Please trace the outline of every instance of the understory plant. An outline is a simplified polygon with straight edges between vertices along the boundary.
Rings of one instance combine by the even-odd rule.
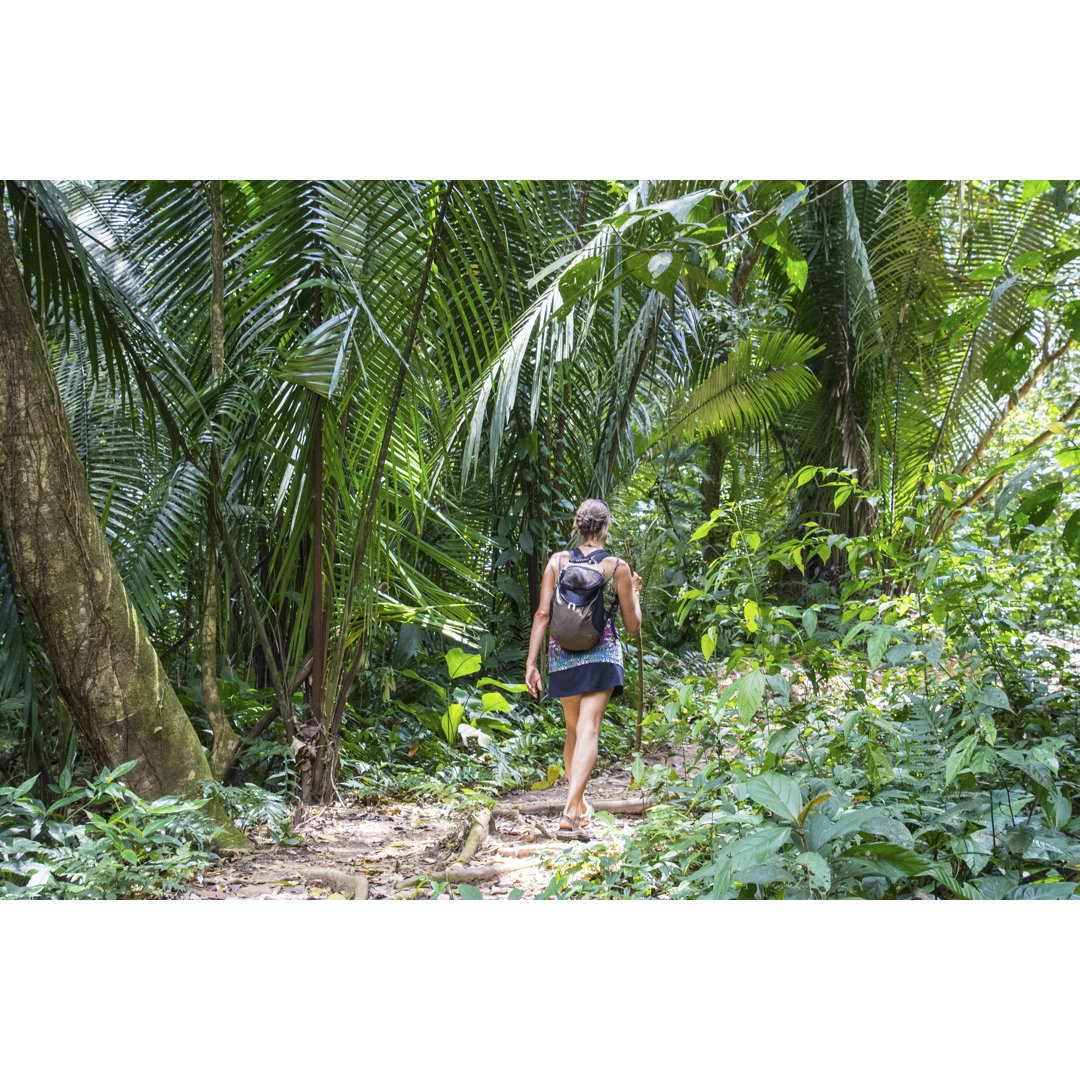
[[[1032,598],[1012,563],[1012,551],[983,516],[974,514],[943,540],[927,541],[918,509],[903,527],[908,544],[883,530],[858,539],[828,532],[816,522],[805,522],[801,536],[765,539],[742,529],[733,510],[731,553],[714,561],[700,588],[684,595],[684,617],[696,611],[705,659],[726,654],[707,675],[689,676],[673,693],[668,712],[697,750],[691,770],[636,766],[635,777],[661,799],[620,852],[579,850],[560,866],[553,895],[697,898],[1063,898],[1076,896],[1080,877],[1080,817],[1075,815],[1079,769],[1076,657],[1037,632],[1039,597]],[[848,480],[833,476],[839,497],[868,498]],[[790,568],[809,569],[813,561],[834,580],[805,573],[794,588]]]
[[[56,797],[47,804],[31,796],[36,776],[18,786],[0,788],[0,898],[110,899],[164,897],[185,889],[189,880],[216,859],[209,846],[218,827],[201,810],[208,800],[165,797],[147,803],[119,781],[135,765],[132,761],[106,771],[84,784],[71,785],[67,770],[49,791]]]

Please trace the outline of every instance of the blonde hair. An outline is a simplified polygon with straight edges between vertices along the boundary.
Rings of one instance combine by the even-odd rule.
[[[610,532],[612,525],[610,510],[606,503],[598,499],[586,499],[581,503],[576,512],[574,520],[574,528],[583,539],[598,537],[606,537]]]

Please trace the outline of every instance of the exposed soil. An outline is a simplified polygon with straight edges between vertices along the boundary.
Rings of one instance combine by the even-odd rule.
[[[306,808],[294,831],[304,842],[296,847],[281,846],[258,832],[249,832],[256,849],[220,861],[188,895],[188,899],[230,900],[353,899],[405,899],[430,897],[433,891],[428,884],[400,887],[410,879],[439,873],[458,857],[479,808],[465,809],[428,799],[417,802],[383,803],[376,806],[337,804]],[[506,899],[515,888],[526,898],[537,896],[547,888],[557,860],[575,845],[554,838],[560,813],[551,806],[565,799],[566,778],[544,790],[518,790],[503,796],[492,810],[490,830],[466,865],[485,898]],[[586,792],[601,812],[603,800],[634,802],[633,812],[615,812],[613,825],[596,822],[592,844],[614,851],[621,847],[621,837],[639,821],[646,803],[640,791],[630,791],[630,768],[614,766],[593,775]],[[669,762],[682,771],[693,759],[693,752],[679,748],[645,756],[646,765]],[[457,899],[457,888],[447,888],[437,897],[441,900]]]

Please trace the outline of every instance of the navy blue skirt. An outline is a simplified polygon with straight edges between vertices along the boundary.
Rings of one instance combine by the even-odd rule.
[[[609,662],[592,662],[558,671],[549,671],[548,695],[554,698],[561,698],[594,691],[612,690],[612,700],[623,694],[624,682],[624,670],[622,665]]]

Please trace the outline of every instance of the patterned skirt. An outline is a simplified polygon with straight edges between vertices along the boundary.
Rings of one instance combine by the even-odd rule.
[[[549,637],[548,665],[549,673],[548,694],[556,699],[594,691],[612,690],[612,699],[623,694],[624,674],[621,644],[613,624],[609,620],[600,639],[592,649],[580,652],[568,652]]]

